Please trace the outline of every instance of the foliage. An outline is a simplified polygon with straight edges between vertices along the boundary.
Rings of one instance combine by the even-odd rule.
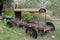
[[[22,20],[24,21],[28,21],[32,20],[33,17],[36,17],[36,14],[27,12],[23,12],[22,15]]]
[[[59,16],[60,14],[60,0],[29,0],[25,1],[21,3],[19,1],[18,7],[21,8],[42,8],[42,7],[47,9],[48,10],[53,11],[52,14],[54,16]]]
[[[13,9],[8,8],[10,9],[5,9],[4,15],[7,16],[13,16],[14,12],[13,13]]]
[[[27,35],[26,35],[26,33],[25,33],[25,28],[12,27],[12,28],[8,28],[8,27],[4,26],[3,22],[0,22],[0,27],[2,27],[2,29],[0,28],[0,40],[55,40],[56,39],[56,40],[60,40],[60,25],[57,24],[58,23],[60,24],[60,22],[59,21],[53,21],[56,27],[56,30],[54,32],[50,32],[44,36],[42,37],[42,36],[40,36],[40,34],[38,34],[38,38],[37,39],[35,39]],[[54,36],[53,38],[52,36]],[[3,25],[1,26],[1,25]],[[4,27],[3,26],[4,26]]]
[[[4,5],[4,7],[9,8],[11,8],[12,5],[11,5],[13,1],[14,0],[0,0],[0,3],[3,3]]]
[[[48,9],[54,12],[51,14],[54,16],[60,16],[60,0],[49,0],[51,3],[51,5],[46,7]]]
[[[40,9],[41,5],[40,7],[38,4],[39,0],[38,1],[36,0],[28,0],[26,1],[25,1],[21,3],[19,2],[18,6],[20,7],[18,8],[38,8],[38,5],[39,7]]]

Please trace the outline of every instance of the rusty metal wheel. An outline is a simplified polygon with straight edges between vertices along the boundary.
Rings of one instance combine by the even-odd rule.
[[[13,27],[13,26],[12,22],[9,21],[8,20],[7,25],[9,28]]]
[[[51,27],[51,31],[54,31],[55,29],[55,28],[54,24],[50,22],[46,22],[46,25]]]
[[[37,38],[38,34],[37,36],[37,31],[33,28],[32,27],[28,27],[27,29],[26,27],[26,34],[29,34],[31,37],[36,38]]]

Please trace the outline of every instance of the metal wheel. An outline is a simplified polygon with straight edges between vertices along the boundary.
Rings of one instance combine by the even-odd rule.
[[[13,26],[12,22],[9,21],[8,20],[7,25],[9,28],[13,27]]]
[[[38,34],[37,36],[37,31],[33,28],[32,27],[28,27],[27,29],[26,27],[26,33],[30,35],[31,37],[36,38],[37,38]]]
[[[54,24],[50,22],[46,22],[46,25],[51,27],[51,31],[54,31],[55,29],[55,28]]]

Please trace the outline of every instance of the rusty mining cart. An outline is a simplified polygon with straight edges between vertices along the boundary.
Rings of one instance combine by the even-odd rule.
[[[38,18],[39,16],[39,14],[47,12],[45,11],[47,10],[43,8],[39,9],[30,9],[26,8],[28,9],[14,9],[14,16],[12,17],[6,17],[7,21],[7,26],[10,27],[15,26],[13,25],[24,27],[26,28],[26,34],[28,34],[34,38],[37,38],[38,34],[36,33],[41,33],[43,35],[48,32],[50,31],[54,31],[55,29],[55,28],[54,24],[50,22],[46,22],[45,24],[39,24],[40,21],[37,22],[39,23],[30,23],[21,21],[21,12],[37,12],[38,14]],[[40,20],[39,17],[38,20]]]

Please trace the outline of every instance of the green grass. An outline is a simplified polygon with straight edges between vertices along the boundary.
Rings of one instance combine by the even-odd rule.
[[[60,40],[60,24],[59,26],[60,22],[59,24],[60,21],[53,21],[54,25],[55,23],[56,29],[54,32],[51,32],[44,36],[42,36],[38,34],[38,38],[36,39],[33,38],[27,35],[26,36],[25,29],[26,28],[22,28],[16,27],[8,28],[8,27],[4,25],[6,24],[2,21],[0,21],[0,40]],[[13,15],[13,9],[7,9],[6,8],[5,15],[10,16],[8,15]],[[54,36],[54,38],[51,37]]]
[[[4,15],[7,16],[12,16],[14,12],[13,13],[13,9],[12,9],[8,8],[10,9],[5,9],[5,11]]]
[[[0,40],[60,40],[60,25],[56,25],[55,23],[56,29],[54,32],[51,32],[44,36],[40,36],[38,33],[38,38],[36,39],[29,37],[31,36],[26,35],[25,30],[25,28],[14,27],[10,28],[9,28],[5,26],[3,27],[2,25],[2,29],[0,31]],[[0,26],[1,25],[4,23],[1,24],[0,22]],[[54,36],[54,38],[51,37]]]

